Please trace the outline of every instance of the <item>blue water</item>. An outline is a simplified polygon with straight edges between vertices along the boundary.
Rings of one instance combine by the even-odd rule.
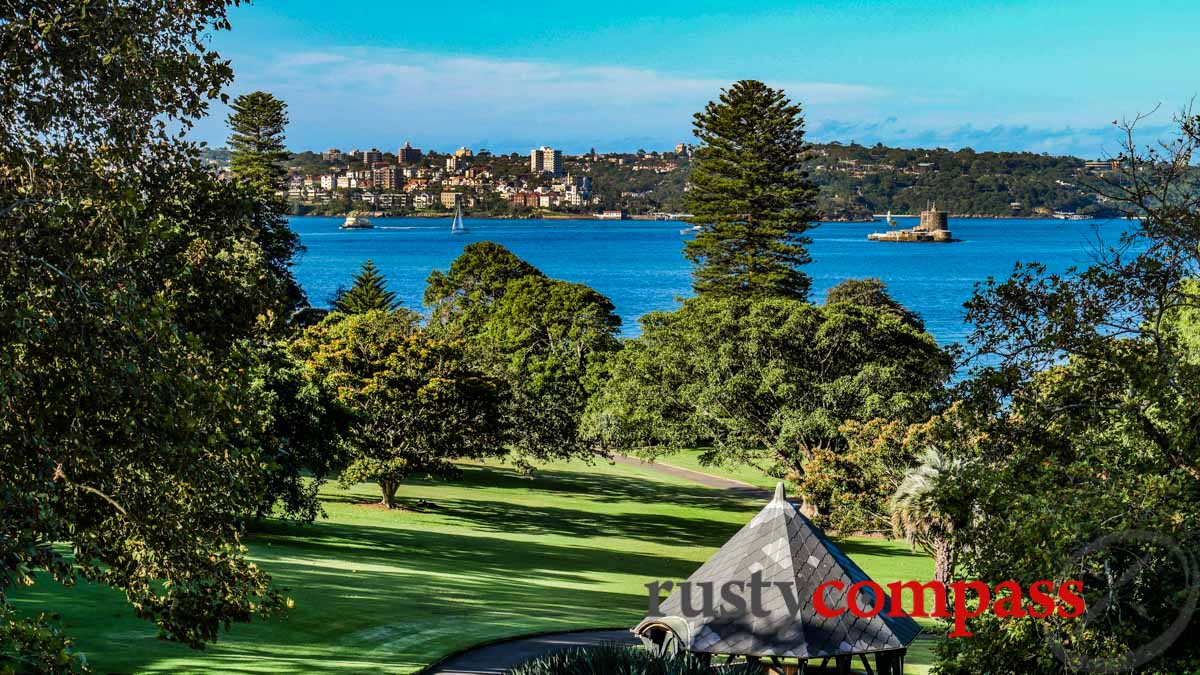
[[[468,234],[450,235],[450,219],[374,219],[374,230],[339,230],[342,219],[302,217],[289,221],[308,250],[300,257],[295,273],[315,306],[325,306],[339,285],[348,285],[363,260],[373,259],[408,308],[420,310],[425,280],[432,269],[446,269],[467,243],[484,240],[499,242],[552,277],[586,284],[609,296],[624,321],[623,335],[638,335],[637,318],[650,311],[676,308],[678,297],[690,295],[690,265],[682,254],[684,223],[656,221],[467,220]],[[813,263],[804,269],[814,279],[813,301],[822,301],[827,288],[847,278],[874,276],[884,280],[895,298],[921,315],[932,334],[943,344],[966,341],[962,305],[971,295],[975,284],[991,275],[1006,278],[1017,261],[1045,263],[1054,272],[1091,263],[1102,242],[1114,243],[1127,222],[1108,221],[950,219],[951,230],[962,242],[946,245],[867,242],[866,235],[883,227],[880,223],[826,223],[811,231]],[[914,226],[917,220],[900,218],[901,226]]]

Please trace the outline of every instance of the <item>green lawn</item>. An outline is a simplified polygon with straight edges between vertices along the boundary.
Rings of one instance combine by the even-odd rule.
[[[766,475],[757,469],[746,465],[726,466],[701,464],[699,458],[703,451],[699,449],[689,449],[660,457],[656,462],[746,483],[769,490],[774,489],[779,479]]]
[[[153,626],[133,618],[118,592],[87,586],[68,591],[44,582],[22,592],[17,604],[61,613],[68,631],[99,672],[411,672],[452,651],[485,641],[532,632],[634,625],[645,611],[645,583],[652,579],[683,579],[754,514],[762,505],[632,466],[576,463],[551,464],[532,479],[500,466],[466,466],[460,482],[413,483],[402,488],[399,499],[411,508],[424,498],[434,505],[419,511],[386,511],[364,505],[378,500],[373,485],[325,492],[329,518],[309,527],[269,523],[248,539],[254,557],[297,602],[288,619],[238,626],[219,643],[199,653],[156,638]],[[929,560],[896,543],[876,540],[843,541],[843,549],[881,583],[900,578],[928,579],[933,571]],[[928,659],[919,643],[910,660],[912,673],[923,673]]]

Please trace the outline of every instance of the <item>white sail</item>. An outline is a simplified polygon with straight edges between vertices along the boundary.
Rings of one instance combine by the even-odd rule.
[[[461,204],[457,204],[456,207],[456,211],[454,219],[452,223],[451,234],[459,234],[464,233],[467,231],[463,223]]]

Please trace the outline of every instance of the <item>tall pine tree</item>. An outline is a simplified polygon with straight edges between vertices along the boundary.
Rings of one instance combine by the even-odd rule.
[[[685,203],[693,222],[704,229],[685,246],[685,256],[694,263],[693,288],[699,294],[773,296],[807,299],[811,281],[798,267],[811,261],[806,247],[812,241],[803,234],[814,225],[816,190],[801,167],[806,151],[801,107],[791,102],[783,93],[754,80],[742,80],[734,84],[694,117],[694,133],[702,144],[696,151]]]
[[[290,270],[294,255],[302,249],[298,237],[289,227],[286,219],[287,205],[280,193],[285,187],[287,171],[283,164],[289,155],[286,150],[284,133],[288,120],[285,103],[269,93],[258,91],[238,96],[231,105],[232,111],[227,120],[232,132],[227,142],[231,150],[230,167],[238,181],[258,195],[254,218],[258,232],[256,240],[278,278],[292,310],[303,308],[307,303],[303,292]]]
[[[288,120],[286,103],[267,92],[257,91],[239,96],[230,104],[233,111],[227,120],[232,132],[228,140],[231,151],[230,167],[234,174],[244,181],[274,193],[283,187],[286,170],[282,163],[289,157],[284,144],[284,133]]]
[[[387,290],[385,279],[371,259],[362,264],[360,272],[354,277],[354,284],[350,289],[339,294],[334,301],[335,310],[345,314],[360,314],[375,310],[381,310],[389,312],[396,310],[401,304],[395,298],[395,293]]]

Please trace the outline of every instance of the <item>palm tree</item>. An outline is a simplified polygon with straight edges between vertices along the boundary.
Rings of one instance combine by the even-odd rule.
[[[950,458],[935,448],[930,447],[919,458],[919,463],[907,472],[891,498],[890,506],[893,529],[897,535],[905,537],[912,547],[918,546],[933,556],[935,563],[935,580],[947,584],[954,574],[955,554],[951,542],[951,536],[961,520],[948,508],[944,498],[947,491],[960,475],[964,464],[962,460]]]

